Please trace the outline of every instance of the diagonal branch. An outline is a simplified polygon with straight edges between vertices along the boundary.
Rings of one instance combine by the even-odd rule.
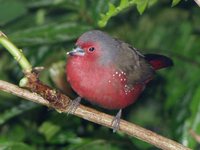
[[[120,126],[119,130],[129,135],[137,138],[153,145],[161,149],[168,150],[190,150],[190,149],[174,141],[159,135],[149,130],[143,128],[132,123],[122,120],[120,121]],[[100,112],[88,107],[81,105],[75,110],[74,115],[87,120],[107,127],[112,128],[111,124],[113,117],[113,116]],[[48,107],[50,106],[50,102],[42,97],[36,94],[24,89],[20,88],[17,86],[7,82],[0,80],[0,90],[4,91],[23,98],[30,101],[47,106]],[[65,113],[67,112],[67,109],[63,109],[55,108],[55,107],[51,105],[51,107],[57,109],[57,111]],[[67,96],[68,100],[70,99]],[[63,100],[58,100],[61,101]]]
[[[200,0],[194,0],[197,4],[200,8]]]

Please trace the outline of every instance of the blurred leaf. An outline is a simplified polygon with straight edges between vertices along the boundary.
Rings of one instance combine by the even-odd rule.
[[[52,140],[50,139],[54,137],[57,132],[58,134],[58,132],[60,129],[60,127],[50,122],[44,122],[39,128],[39,132],[41,133],[46,137],[47,141]]]
[[[41,9],[37,11],[36,18],[36,24],[40,25],[44,24],[45,20],[46,10],[45,9]]]
[[[38,1],[30,1],[29,3],[29,7],[43,7],[54,6],[62,4],[64,4],[65,0],[58,0],[60,1],[52,0],[42,0]]]
[[[5,142],[1,143],[0,141],[0,149],[3,150],[35,150],[33,148],[23,143],[11,142]]]
[[[64,42],[72,40],[76,38],[82,33],[92,28],[86,25],[79,26],[77,23],[62,23],[60,24],[50,24],[33,28],[26,29],[21,31],[18,31],[9,36],[15,43],[19,42],[24,45],[28,45],[45,44],[49,44],[53,43]]]
[[[156,113],[160,112],[159,111],[159,107],[157,105],[156,107],[156,102],[151,102],[153,103],[147,104],[144,106],[136,108],[133,110],[132,110],[134,115],[131,115],[129,118],[130,121],[135,122],[140,125],[142,126],[146,126],[153,125],[151,124],[157,125],[158,129],[159,127],[161,117],[160,119],[159,117]],[[143,115],[146,114],[145,116]]]
[[[50,142],[54,144],[62,144],[66,143],[75,144],[81,143],[83,139],[82,138],[77,136],[75,132],[69,130],[65,131],[67,130],[63,131],[59,131],[54,138],[51,138]]]
[[[95,20],[95,25],[98,26],[98,21],[99,21],[101,16],[99,15],[107,11],[109,6],[109,3],[114,3],[112,4],[114,7],[115,3],[114,4],[115,0],[105,0],[95,1],[91,0],[90,3],[91,7],[90,5],[92,11],[90,12],[89,12],[91,17],[92,17],[93,20]]]
[[[100,150],[104,149],[115,150],[119,150],[119,148],[118,147],[107,142],[103,140],[83,140],[82,143],[81,143],[77,145],[73,145],[69,147],[69,150],[87,150],[88,148],[94,150]]]
[[[108,4],[109,9],[108,10],[106,13],[107,14],[101,14],[101,18],[98,23],[99,27],[103,27],[106,26],[107,23],[110,18],[116,15],[122,11],[130,7],[134,4],[135,4],[135,0],[120,0],[120,2],[119,6],[116,6],[110,2]]]
[[[135,145],[140,149],[149,149],[153,147],[153,146],[147,143],[142,141],[135,138],[132,139],[132,140]],[[155,148],[153,149],[155,150]]]
[[[0,3],[1,3],[0,6],[1,13],[0,14],[0,25],[4,25],[11,21],[15,20],[16,19],[25,14],[27,10],[25,6],[22,2],[18,2],[9,0],[4,1],[6,0],[1,0]]]
[[[38,8],[45,7],[65,7],[65,8],[78,10],[78,7],[79,9],[81,5],[81,1],[67,0],[69,1],[61,0],[43,0],[35,1],[33,0],[29,2],[28,6],[31,7],[36,8],[40,7]]]
[[[187,139],[187,145],[192,148],[195,149],[197,145],[197,143],[193,137],[191,137],[190,133],[189,135],[189,130],[193,129],[192,130],[197,134],[200,134],[200,87],[198,87],[191,101],[190,105],[190,109],[191,113],[190,118],[189,117],[185,124],[188,124],[188,127],[184,130],[188,131],[187,134],[185,135],[187,135],[185,139],[186,141]]]
[[[28,110],[32,109],[37,106],[37,105],[33,103],[29,103],[25,102],[27,103],[21,103],[20,105],[13,107],[12,108],[7,110],[4,112],[0,114],[0,125],[4,124],[5,122],[13,117],[14,117],[27,111]]]
[[[3,80],[7,80],[8,78],[6,74],[6,69],[8,69],[4,67],[7,63],[8,65],[9,59],[9,57],[5,55],[3,55],[3,53],[0,49],[0,55],[1,59],[0,64],[0,79]]]
[[[146,8],[148,4],[149,0],[136,0],[137,9],[140,14],[142,14]]]
[[[196,90],[192,100],[190,104],[191,117],[192,123],[193,121],[192,125],[192,129],[194,129],[194,130],[198,128],[196,127],[200,127],[200,116],[199,118],[200,114],[200,88],[199,86]]]
[[[23,142],[23,141],[26,137],[26,131],[24,130],[24,126],[23,126],[19,124],[16,124],[18,125],[8,127],[4,126],[4,130],[3,128],[2,133],[0,136],[0,143],[4,141],[4,142],[7,141],[19,142]]]
[[[172,3],[172,7],[173,7],[178,4],[181,0],[173,0]]]
[[[152,0],[148,1],[148,4],[150,7],[156,4],[159,0]]]

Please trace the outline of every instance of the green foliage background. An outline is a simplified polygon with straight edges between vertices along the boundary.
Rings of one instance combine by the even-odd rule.
[[[199,145],[191,136],[188,131],[192,129],[195,133],[200,134],[200,23],[200,8],[192,1],[168,0],[164,1],[152,0],[101,0],[97,1],[91,0],[19,0],[15,1],[11,0],[0,0],[0,28],[18,47],[22,48],[25,54],[31,62],[33,66],[45,66],[46,70],[42,73],[41,78],[44,82],[56,88],[55,82],[55,78],[50,70],[58,64],[64,66],[66,59],[66,51],[71,50],[75,41],[82,33],[91,29],[101,29],[116,37],[129,43],[141,50],[142,53],[157,53],[164,54],[171,57],[175,64],[172,68],[159,71],[154,80],[150,82],[142,95],[136,103],[124,110],[123,118],[177,141],[193,149],[200,149]],[[113,134],[111,130],[76,117],[58,113],[45,107],[26,101],[6,93],[0,91],[0,150],[31,150],[35,149],[42,150],[66,149],[73,150],[100,150],[104,149],[115,150],[126,149],[152,150],[157,148],[136,139],[120,133]],[[0,79],[4,80],[17,84],[23,75],[18,65],[6,50],[0,47]],[[117,112],[106,111],[109,113],[115,113]]]

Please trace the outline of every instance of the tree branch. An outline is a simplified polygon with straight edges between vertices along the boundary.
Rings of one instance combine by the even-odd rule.
[[[200,0],[194,0],[197,4],[200,8]]]
[[[151,131],[131,123],[124,120],[120,120],[120,126],[119,130],[129,135],[137,138],[153,145],[161,149],[168,150],[190,150],[190,149],[176,142],[159,135]],[[88,107],[81,105],[80,105],[73,114],[77,116],[87,120],[107,127],[112,128],[111,124],[113,117],[113,116],[100,112]],[[0,80],[0,90],[4,91],[23,98],[30,101],[50,107],[50,102],[46,100],[37,94],[24,89],[20,88],[17,86],[7,82]],[[60,112],[66,113],[68,108],[64,109],[60,109],[56,108],[56,110]],[[53,106],[51,105],[54,108]]]

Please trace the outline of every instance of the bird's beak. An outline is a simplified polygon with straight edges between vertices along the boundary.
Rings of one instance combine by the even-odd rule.
[[[85,51],[81,48],[79,47],[74,48],[72,51],[67,52],[67,55],[74,56],[84,56],[85,55]]]

